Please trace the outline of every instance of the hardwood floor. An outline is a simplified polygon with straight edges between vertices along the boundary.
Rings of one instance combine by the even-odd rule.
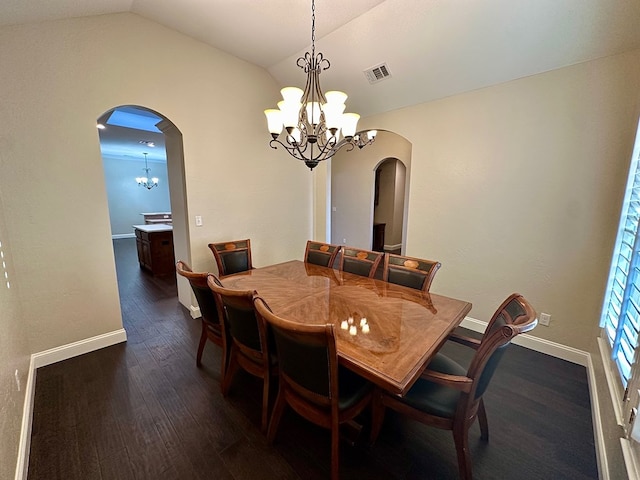
[[[128,335],[127,342],[38,369],[28,479],[118,479],[326,479],[330,473],[329,433],[286,411],[274,445],[270,447],[259,430],[261,390],[260,381],[240,372],[226,400],[220,394],[220,349],[210,343],[205,348],[202,370],[195,367],[195,357],[201,324],[177,303],[175,278],[154,278],[139,269],[133,239],[114,240],[124,325]],[[516,346],[510,346],[485,396],[490,432],[490,443],[481,442],[477,424],[470,429],[470,446],[475,479],[597,479],[597,470],[586,373],[585,368]],[[376,446],[340,444],[341,479],[457,479],[457,461],[451,433],[423,426],[389,411]],[[459,345],[445,345],[447,352],[463,363],[471,357]]]

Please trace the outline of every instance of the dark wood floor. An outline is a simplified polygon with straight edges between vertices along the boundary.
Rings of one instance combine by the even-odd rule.
[[[194,362],[200,325],[177,303],[175,279],[155,279],[138,268],[133,240],[114,240],[124,325],[128,335],[128,342],[38,369],[29,470],[29,479],[119,479],[328,479],[329,434],[288,412],[284,416],[275,445],[269,446],[260,432],[260,382],[240,373],[227,399],[221,397],[219,385],[220,351],[211,344],[205,348],[204,368],[197,369]],[[481,442],[477,425],[471,428],[470,443],[475,479],[597,479],[597,472],[586,373],[584,368],[512,345],[484,397],[489,417],[490,443]],[[341,477],[345,479],[457,479],[456,455],[450,432],[429,428],[389,412],[376,446],[341,444]],[[470,357],[460,346],[445,346],[449,354],[464,362]]]

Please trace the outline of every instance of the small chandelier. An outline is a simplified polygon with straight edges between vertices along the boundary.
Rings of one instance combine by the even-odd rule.
[[[321,161],[329,159],[345,145],[350,152],[355,146],[361,148],[374,142],[377,131],[355,132],[360,115],[353,113],[344,113],[347,95],[339,91],[322,92],[319,81],[320,71],[330,69],[330,62],[319,52],[316,56],[315,49],[315,0],[312,0],[312,51],[297,59],[297,65],[305,71],[307,78],[304,91],[296,87],[286,87],[281,90],[283,100],[278,103],[278,109],[264,110],[272,138],[269,145],[274,149],[280,144],[293,157],[304,162],[311,170]],[[339,140],[341,131],[343,138]],[[279,138],[282,133],[284,140]]]
[[[145,176],[141,177],[136,177],[136,181],[138,184],[138,186],[142,186],[150,190],[154,187],[158,186],[159,179],[156,177],[151,178],[151,182],[149,182],[149,173],[151,169],[148,166],[147,161],[147,157],[148,153],[143,153],[145,160],[145,168],[142,169],[145,171]]]

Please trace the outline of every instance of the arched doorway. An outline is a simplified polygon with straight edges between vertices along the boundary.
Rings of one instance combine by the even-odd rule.
[[[392,209],[394,213],[392,230],[399,232],[393,244],[384,241],[388,246],[392,246],[394,251],[405,251],[408,203],[411,162],[411,143],[402,136],[392,132],[378,130],[376,141],[362,150],[340,151],[331,160],[327,175],[327,181],[330,185],[330,192],[327,199],[330,231],[327,236],[332,243],[370,249],[374,246],[373,226],[375,222],[375,185],[376,171],[388,158],[399,162],[394,164],[399,174],[394,176],[394,199],[396,193],[402,197],[402,201],[395,201]],[[320,216],[324,213],[318,207],[315,214]]]
[[[404,208],[406,169],[404,164],[396,158],[386,158],[379,163],[375,170],[374,191],[374,208],[372,250],[400,254],[403,242]]]
[[[131,236],[133,231],[131,225],[144,223],[144,219],[140,214],[157,208],[161,211],[168,210],[171,214],[173,237],[174,257],[190,261],[186,208],[186,201],[183,144],[181,131],[164,115],[144,106],[130,105],[121,105],[108,110],[98,117],[99,136],[108,194],[109,209],[113,236],[119,238]],[[159,186],[149,189],[139,187],[134,178],[141,176],[145,157],[150,161],[151,175],[159,178]],[[178,282],[178,299],[185,305],[191,305],[191,293],[188,285]]]

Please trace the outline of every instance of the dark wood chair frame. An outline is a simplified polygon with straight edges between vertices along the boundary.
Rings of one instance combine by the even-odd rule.
[[[239,272],[228,272],[225,267],[225,263],[223,257],[227,254],[246,251],[248,270],[253,269],[251,251],[251,246],[250,239],[244,239],[242,240],[236,240],[224,242],[210,243],[208,245],[214,256],[217,265],[219,276],[223,277],[230,274]]]
[[[201,315],[201,324],[202,328],[196,358],[196,366],[201,368],[202,364],[201,360],[207,339],[222,348],[221,367],[221,380],[224,378],[227,360],[226,353],[226,344],[224,336],[222,335],[223,327],[220,321],[220,313],[219,304],[215,295],[208,286],[207,279],[210,273],[193,272],[189,265],[182,261],[176,262],[176,269],[177,273],[188,280],[193,291],[199,306]],[[211,305],[200,305],[199,297],[202,295],[211,295],[210,301],[214,303],[212,312]],[[214,281],[219,283],[219,280],[211,274],[214,278]]]
[[[369,278],[373,278],[380,263],[384,255],[382,252],[378,252],[351,247],[342,246],[342,252],[339,263],[339,270],[351,272],[349,269],[345,270],[345,260],[352,262],[356,262],[369,267],[368,277]]]
[[[232,290],[217,285],[214,280],[214,275],[209,275],[208,285],[217,296],[221,310],[220,315],[224,332],[230,346],[228,363],[222,385],[222,394],[226,397],[233,379],[239,368],[263,380],[261,427],[262,431],[266,433],[269,411],[269,395],[271,379],[277,372],[277,367],[272,359],[265,324],[261,317],[256,315],[253,299],[257,292],[250,290]],[[260,349],[255,349],[239,341],[233,334],[234,329],[229,318],[229,311],[232,307],[252,311],[259,339]]]
[[[426,369],[418,381],[425,380],[458,390],[460,394],[453,417],[443,417],[429,414],[407,405],[401,397],[395,396],[378,389],[374,395],[372,411],[373,419],[369,440],[374,443],[379,433],[384,418],[385,406],[422,423],[443,429],[452,431],[456,448],[460,478],[466,480],[472,479],[472,467],[468,444],[468,431],[477,416],[481,432],[481,438],[488,442],[488,422],[481,392],[476,393],[487,364],[498,348],[507,346],[515,336],[533,329],[537,325],[536,313],[532,306],[521,295],[514,293],[507,298],[496,311],[488,325],[482,340],[475,339],[454,334],[448,339],[477,350],[468,368],[466,376],[453,375]],[[508,309],[512,302],[517,302],[522,313],[513,317],[509,313]],[[484,378],[484,389],[489,380]]]
[[[310,325],[291,322],[276,315],[272,312],[266,302],[260,297],[255,297],[254,301],[258,315],[262,317],[270,328],[277,328],[282,330],[292,337],[298,337],[307,343],[322,347],[326,347],[328,352],[329,382],[329,397],[321,395],[306,388],[289,377],[280,364],[278,393],[269,426],[267,438],[269,443],[273,443],[285,407],[289,405],[294,411],[306,419],[315,424],[331,431],[331,480],[339,480],[339,426],[349,422],[362,412],[370,403],[373,389],[367,393],[358,401],[349,407],[342,410],[339,407],[338,368],[338,357],[334,333],[332,324],[322,325]]]
[[[306,245],[304,257],[304,261],[307,263],[315,263],[310,261],[310,253],[320,254],[327,257],[327,265],[329,268],[333,268],[335,260],[341,249],[341,245],[334,245],[316,241],[308,240]]]
[[[437,261],[386,253],[384,257],[383,280],[389,282],[390,271],[393,270],[405,271],[411,273],[421,272],[426,275],[420,290],[428,294],[435,275],[441,266],[441,263]],[[402,263],[395,263],[394,260],[402,261]]]

